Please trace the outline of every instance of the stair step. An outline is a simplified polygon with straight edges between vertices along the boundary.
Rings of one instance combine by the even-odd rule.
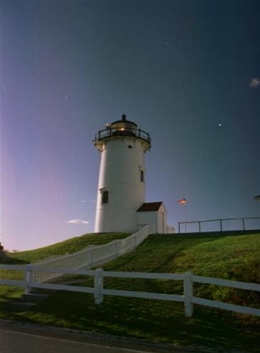
[[[23,294],[21,299],[23,303],[39,303],[43,301],[49,297],[49,294],[40,294],[34,293],[31,293],[27,294]]]
[[[54,289],[35,288],[33,288],[31,293],[29,294],[47,295],[51,295],[55,293],[56,292],[58,291]]]
[[[20,311],[26,311],[31,310],[34,306],[36,304],[32,303],[20,302],[17,301],[16,303],[15,301],[10,303],[10,308],[11,310]]]

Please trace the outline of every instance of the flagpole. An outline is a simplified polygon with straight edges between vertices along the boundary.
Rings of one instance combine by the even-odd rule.
[[[185,208],[185,233],[187,233],[187,222],[186,224],[187,220],[187,201],[184,206]]]
[[[184,206],[184,216],[185,230],[185,234],[187,231],[187,223],[186,225],[187,219],[187,202],[186,198],[182,198],[184,199],[181,199],[177,201],[179,204]]]

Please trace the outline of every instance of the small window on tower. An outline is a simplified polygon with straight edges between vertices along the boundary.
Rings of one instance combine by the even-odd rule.
[[[109,192],[106,190],[105,189],[102,193],[102,201],[101,199],[102,203],[103,204],[109,203],[108,202],[109,196]]]
[[[140,170],[140,181],[143,182],[144,182],[144,171],[142,170]]]

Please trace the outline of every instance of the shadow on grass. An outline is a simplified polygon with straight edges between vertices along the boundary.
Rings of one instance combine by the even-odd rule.
[[[11,306],[13,302],[15,302],[20,299],[23,293],[24,293],[24,289],[20,287],[10,286],[1,286],[0,291],[0,318],[2,318],[13,319],[12,314]]]
[[[16,265],[14,264],[20,265],[18,264],[24,265],[29,264],[29,262],[21,259],[11,258],[13,257],[9,257],[5,260],[0,262],[0,264],[7,265]]]
[[[257,343],[260,338],[259,327],[240,325],[230,313],[212,309],[196,306],[193,317],[188,319],[184,315],[184,303],[165,302],[154,300],[106,296],[102,305],[95,305],[93,295],[78,293],[60,292],[35,307],[32,311],[18,314],[19,320],[74,329],[146,339],[151,342],[166,342],[186,346],[199,347],[199,346],[230,349],[242,349],[251,353],[259,352]]]

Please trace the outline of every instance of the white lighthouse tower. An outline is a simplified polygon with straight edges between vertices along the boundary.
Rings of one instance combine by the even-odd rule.
[[[145,203],[145,174],[144,153],[151,148],[151,140],[148,132],[141,131],[135,123],[127,120],[125,115],[122,115],[122,119],[106,125],[105,129],[98,132],[95,137],[94,144],[101,153],[101,158],[98,187],[95,227],[95,232],[133,232],[137,230],[138,218],[137,210]]]

